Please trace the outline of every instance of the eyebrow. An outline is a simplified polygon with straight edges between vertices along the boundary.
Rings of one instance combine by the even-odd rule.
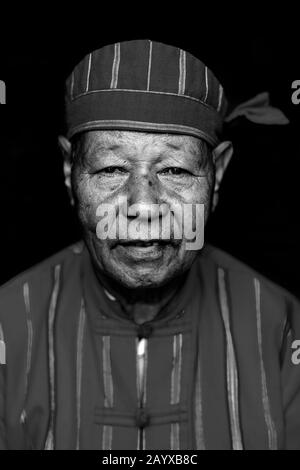
[[[171,149],[176,150],[182,150],[182,145],[178,145],[167,142],[166,141],[166,146]]]

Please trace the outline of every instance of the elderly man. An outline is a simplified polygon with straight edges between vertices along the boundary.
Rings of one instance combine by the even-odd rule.
[[[3,286],[0,293],[1,375],[0,393],[1,447],[11,449],[284,449],[300,448],[300,369],[294,349],[300,337],[300,307],[291,295],[223,252],[209,245],[188,247],[187,231],[182,230],[182,236],[176,236],[174,227],[181,228],[174,208],[205,207],[199,218],[194,211],[185,220],[197,238],[217,200],[219,187],[232,153],[232,143],[222,140],[222,124],[226,108],[222,85],[202,62],[183,50],[146,40],[139,40],[110,45],[89,54],[79,63],[67,81],[66,106],[67,136],[59,139],[64,157],[65,182],[81,223],[84,241],[62,251]],[[159,236],[152,236],[150,231],[129,231],[122,235],[120,221],[128,227],[138,219],[140,225],[156,220]],[[173,223],[168,236],[162,236],[162,222],[168,212]],[[100,228],[109,207],[115,210],[104,231]],[[116,236],[108,236],[117,225]],[[153,207],[157,209],[152,220],[150,216]]]

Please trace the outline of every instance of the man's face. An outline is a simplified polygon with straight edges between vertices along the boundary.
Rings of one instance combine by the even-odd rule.
[[[96,230],[99,219],[97,208],[102,204],[110,204],[116,207],[116,217],[118,218],[118,198],[127,198],[128,206],[135,204],[166,204],[169,208],[176,204],[205,204],[205,222],[209,213],[214,177],[213,166],[204,143],[193,137],[180,135],[159,134],[125,131],[88,131],[81,138],[80,149],[72,168],[72,186],[79,219],[83,229],[86,242],[95,265],[100,271],[129,288],[159,287],[181,274],[190,267],[198,252],[185,249],[185,239],[174,239],[171,233],[169,240],[156,241],[141,244],[129,239],[123,240],[99,239]]]

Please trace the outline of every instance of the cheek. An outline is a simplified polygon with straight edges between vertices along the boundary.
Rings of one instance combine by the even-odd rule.
[[[211,194],[212,188],[212,178],[209,174],[209,176],[193,178],[185,183],[165,183],[160,185],[161,200],[163,198],[166,202],[170,202],[174,201],[182,203],[203,203],[209,200]]]
[[[101,196],[101,191],[97,188],[95,186],[91,180],[87,175],[82,175],[84,176],[77,177],[73,184],[75,200],[77,211],[78,216],[81,223],[84,227],[91,230],[95,230],[98,219],[96,215],[96,212],[99,205],[104,200]]]
[[[211,178],[205,177],[199,177],[191,189],[191,199],[193,199],[193,202],[198,203],[207,203],[211,196],[212,186],[212,182]]]
[[[210,213],[212,193],[213,184],[211,178],[199,178],[193,187],[191,192],[185,194],[185,203],[191,203],[185,210],[185,217],[183,223],[184,239],[190,244],[191,240],[196,236],[197,243],[201,244],[200,241],[204,235],[204,229]],[[190,251],[188,257],[193,256]],[[203,205],[205,207],[200,207],[199,205]]]
[[[175,204],[190,204],[204,204],[205,222],[207,219],[209,214],[212,192],[213,185],[212,178],[205,177],[201,177],[196,180],[188,187],[181,187],[179,192],[177,189],[172,191],[165,190],[162,197],[163,201],[170,205]],[[194,211],[191,213],[194,214]]]
[[[204,217],[206,223],[210,210],[211,202],[213,187],[213,179],[211,178],[206,177],[204,178],[199,178],[199,180],[196,185],[193,192],[193,203],[204,204]]]

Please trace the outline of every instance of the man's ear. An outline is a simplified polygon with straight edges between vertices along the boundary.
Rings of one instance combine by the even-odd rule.
[[[218,194],[221,182],[223,178],[226,169],[230,161],[233,154],[233,147],[232,142],[228,141],[224,141],[219,144],[213,151],[213,160],[215,167],[215,183],[213,199],[213,204],[212,209],[214,210],[218,202],[219,194]]]
[[[58,144],[62,154],[64,162],[63,168],[65,181],[64,179],[64,181],[67,188],[70,199],[72,205],[74,205],[74,202],[72,194],[71,183],[71,169],[72,165],[71,160],[71,142],[65,137],[61,135],[58,138]]]

